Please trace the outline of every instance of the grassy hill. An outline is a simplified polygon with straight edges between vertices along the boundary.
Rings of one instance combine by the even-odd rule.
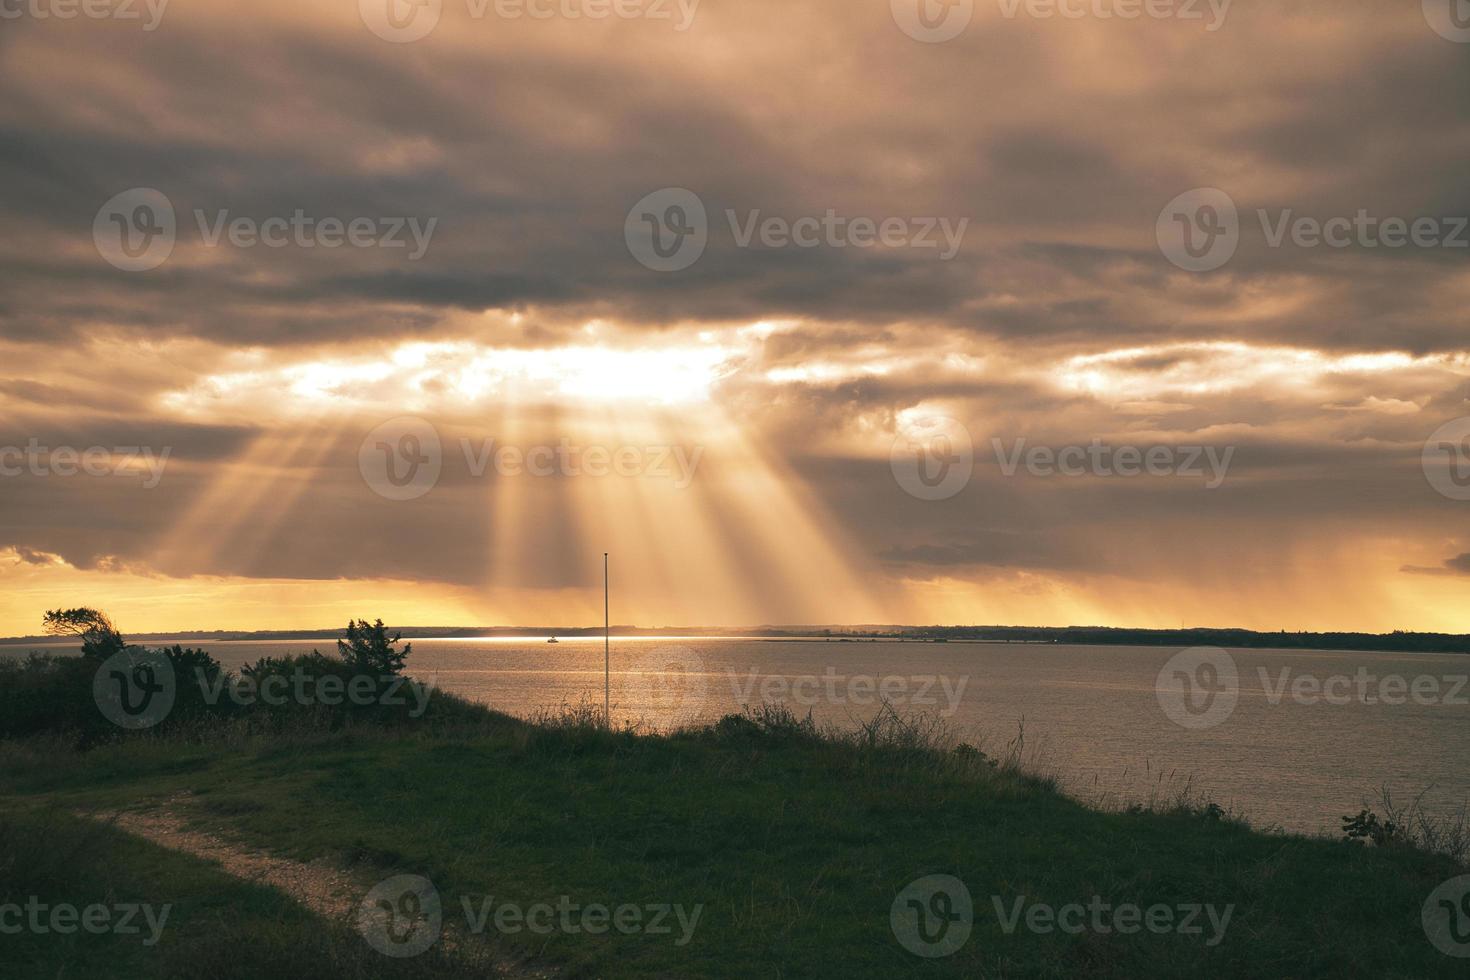
[[[0,905],[35,895],[56,902],[109,894],[176,906],[156,947],[120,936],[0,936],[7,976],[87,975],[102,961],[111,976],[339,976],[810,977],[1410,977],[1465,976],[1466,961],[1447,957],[1427,940],[1420,911],[1436,886],[1462,872],[1452,860],[1417,850],[1260,833],[1206,805],[1108,813],[1089,809],[1014,764],[949,741],[935,728],[889,715],[855,733],[819,732],[778,712],[760,712],[673,735],[605,731],[582,714],[525,723],[444,697],[417,727],[335,726],[312,714],[264,726],[241,719],[157,737],[136,735],[82,752],[55,738],[0,742]],[[240,848],[347,870],[366,885],[401,873],[427,878],[442,904],[443,927],[429,951],[413,958],[381,956],[354,932],[359,922],[307,913],[266,887],[242,884],[197,859],[156,848],[105,825],[120,810],[146,822],[160,807]],[[636,928],[616,928],[593,907],[639,909]],[[540,906],[554,910],[551,931],[530,928]],[[965,917],[955,878],[968,894],[974,912]]]

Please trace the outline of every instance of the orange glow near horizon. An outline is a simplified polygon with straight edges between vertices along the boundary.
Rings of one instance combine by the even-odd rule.
[[[312,351],[288,360],[239,351],[223,370],[158,396],[157,409],[194,425],[256,423],[244,447],[220,461],[170,463],[193,487],[142,558],[102,560],[80,569],[44,552],[0,551],[0,634],[34,634],[47,607],[100,605],[131,631],[327,628],[350,617],[384,617],[405,626],[592,625],[601,620],[601,551],[612,552],[613,619],[638,626],[752,626],[771,624],[1211,625],[1263,629],[1470,630],[1459,578],[1436,570],[1451,544],[1387,537],[1363,560],[1364,538],[1286,529],[1274,540],[1198,542],[1207,550],[1254,548],[1253,574],[1241,578],[1181,558],[1136,562],[1131,548],[1116,552],[1109,575],[1032,568],[892,565],[880,561],[790,462],[793,446],[774,437],[760,412],[772,399],[875,377],[1024,378],[1042,390],[1060,390],[1136,438],[1189,438],[1168,430],[1169,414],[1238,389],[1307,408],[1340,397],[1335,388],[1367,375],[1381,379],[1381,394],[1333,407],[1344,416],[1418,420],[1414,389],[1465,370],[1465,358],[1385,352],[1341,355],[1232,342],[1125,348],[1067,357],[1024,359],[993,350],[931,355],[870,344],[807,370],[771,366],[762,345],[791,335],[796,323],[762,323],[672,334],[664,346],[615,346],[616,326],[591,322],[577,345],[516,350],[462,341],[400,343],[381,354]],[[361,511],[365,522],[406,519],[427,527],[459,507],[470,517],[455,541],[432,536],[396,543],[430,556],[450,542],[479,541],[478,575],[299,577],[265,559],[326,514]],[[411,411],[436,420],[446,472],[429,496],[399,504],[369,493],[354,465],[362,436],[385,418]],[[895,413],[855,411],[844,425],[813,430],[804,451],[869,461],[884,475],[894,426],[915,413],[974,414],[963,398],[922,399]],[[499,474],[491,451],[561,444],[634,449],[647,469],[662,452],[661,471],[594,476]],[[991,521],[984,510],[955,512],[957,535]],[[977,471],[994,480],[983,431],[976,426]],[[1034,484],[996,484],[1002,492],[1030,494]],[[982,499],[996,488],[978,478],[969,491]],[[906,502],[889,484],[888,501]]]

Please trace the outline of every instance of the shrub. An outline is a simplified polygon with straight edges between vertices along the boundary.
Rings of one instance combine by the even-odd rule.
[[[394,648],[401,638],[401,633],[389,638],[382,620],[378,619],[373,625],[364,620],[350,621],[346,629],[346,640],[337,640],[338,652],[343,660],[362,670],[381,675],[397,675],[401,673],[406,657],[411,653],[411,644],[405,644],[401,652]]]

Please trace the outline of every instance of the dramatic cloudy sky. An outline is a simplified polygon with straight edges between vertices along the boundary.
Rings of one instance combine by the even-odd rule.
[[[35,633],[46,607],[98,604],[131,630],[332,626],[352,614],[425,625],[600,621],[602,551],[613,552],[614,620],[648,625],[846,622],[921,622],[1470,630],[1470,422],[1470,262],[1470,35],[1431,0],[1188,3],[1201,17],[1139,15],[1129,0],[1072,0],[1079,17],[1039,17],[1005,0],[930,1],[926,21],[909,0],[536,0],[486,0],[356,0],[130,3],[138,18],[72,16],[64,0],[0,0],[0,634]],[[1357,218],[1421,228],[1397,248],[1339,221],[1336,248],[1277,230],[1282,220]],[[297,215],[359,222],[358,244],[287,230],[269,245],[227,231],[235,219],[279,233]],[[669,263],[651,253],[649,220],[695,229]],[[1175,214],[1224,247],[1195,262],[1180,250]],[[806,217],[801,246],[745,229]],[[1070,448],[1070,472],[1028,463],[1027,452]],[[1118,475],[1128,448],[1159,462],[1152,474]]]

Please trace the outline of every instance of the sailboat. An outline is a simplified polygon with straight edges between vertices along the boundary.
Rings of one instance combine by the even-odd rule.
[[[559,643],[559,641],[554,635],[548,639],[547,643],[554,644]]]

